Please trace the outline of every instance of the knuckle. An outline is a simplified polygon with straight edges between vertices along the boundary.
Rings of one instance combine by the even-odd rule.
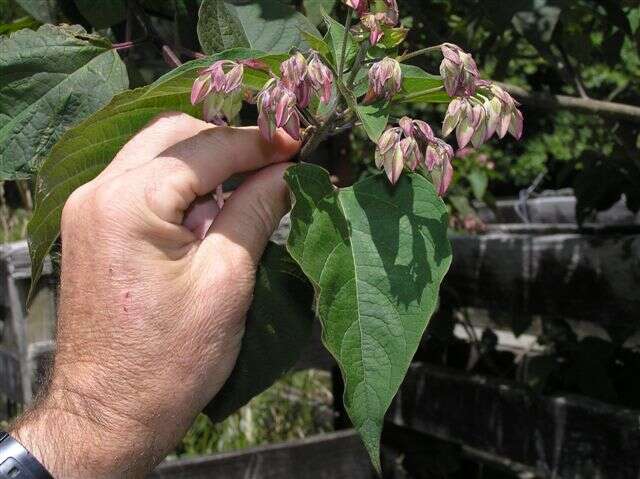
[[[92,209],[91,213],[94,218],[98,220],[116,220],[121,216],[122,208],[121,204],[129,202],[130,191],[116,181],[107,181],[96,188],[92,195]]]
[[[208,124],[185,113],[176,111],[172,111],[170,112],[164,112],[157,115],[148,123],[147,128],[158,126],[165,126],[173,130],[179,129],[183,129],[187,131],[197,131],[204,125]]]
[[[91,188],[91,183],[87,183],[74,190],[65,203],[62,210],[61,217],[61,228],[65,229],[74,224],[77,217],[83,209],[87,202],[88,192]]]

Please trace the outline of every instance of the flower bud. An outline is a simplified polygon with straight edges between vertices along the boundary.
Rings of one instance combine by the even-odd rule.
[[[491,85],[490,90],[494,97],[491,102],[500,102],[499,118],[497,120],[496,132],[499,138],[503,138],[508,131],[515,139],[520,139],[523,132],[523,116],[519,109],[517,108],[518,104],[510,94],[497,85]]]
[[[369,89],[364,101],[366,103],[371,103],[379,98],[383,98],[387,100],[391,100],[395,94],[401,90],[402,84],[402,71],[399,62],[389,57],[385,57],[380,61],[373,64],[368,73],[369,81]]]
[[[404,161],[403,150],[401,144],[401,128],[388,128],[381,136],[378,142],[375,154],[375,160],[377,168],[383,168],[389,180],[393,185],[397,182],[402,172],[404,165]]]
[[[334,77],[331,71],[322,61],[319,57],[318,53],[314,51],[311,55],[308,65],[307,72],[307,77],[313,89],[319,93],[320,99],[323,103],[327,104],[330,102],[332,94],[332,88]]]
[[[425,122],[421,120],[413,120],[410,118],[405,116],[399,120],[399,125],[406,137],[415,138],[419,145],[428,143],[435,140],[435,136],[431,127]]]
[[[475,148],[479,148],[486,140],[487,128],[487,113],[483,105],[474,105],[472,112],[473,130],[473,134],[471,138],[471,142]]]
[[[399,122],[399,127],[389,127],[381,136],[378,142],[375,155],[376,167],[384,169],[391,183],[396,184],[405,164],[413,172],[421,163],[431,174],[440,195],[444,195],[450,184],[453,173],[451,162],[454,155],[453,147],[435,136],[429,125],[424,121],[403,117]]]
[[[271,141],[276,129],[282,127],[294,140],[300,140],[300,119],[296,109],[297,99],[295,94],[281,81],[271,79],[259,94],[257,103],[259,115],[258,116],[258,126],[264,138]]]
[[[453,148],[441,139],[436,138],[435,141],[430,144],[427,149],[425,161],[425,166],[431,173],[439,196],[444,196],[450,185],[453,175],[453,168],[451,162],[454,155]]]
[[[301,108],[305,108],[309,105],[310,97],[310,87],[307,81],[307,63],[305,57],[299,52],[297,52],[287,60],[282,63],[280,67],[282,83],[290,90],[294,92],[296,96],[297,102]]]
[[[401,140],[400,145],[402,151],[404,162],[410,170],[414,171],[422,161],[422,155],[418,143],[415,138],[411,137],[407,137]]]
[[[382,37],[384,33],[382,27],[375,14],[371,13],[366,13],[361,18],[361,22],[365,29],[369,31],[369,40],[372,46],[375,46],[379,42]]]
[[[235,117],[240,111],[242,104],[242,83],[244,71],[244,66],[237,62],[226,60],[220,60],[200,72],[193,85],[191,95],[191,104],[196,104],[203,101],[203,117],[205,121],[217,124],[226,124],[225,118],[229,119]]]
[[[444,58],[440,66],[440,73],[443,79],[446,92],[452,97],[460,96],[465,97],[473,96],[476,91],[479,78],[479,72],[476,64],[471,55],[465,52],[455,44],[445,43],[440,47]]]

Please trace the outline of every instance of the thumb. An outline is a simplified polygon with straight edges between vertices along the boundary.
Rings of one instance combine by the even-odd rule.
[[[215,220],[209,233],[200,246],[198,253],[207,258],[223,255],[233,262],[239,261],[246,265],[248,260],[253,266],[257,265],[271,236],[290,207],[289,192],[283,175],[291,163],[280,163],[265,168],[255,173],[243,182],[241,186],[232,194]]]

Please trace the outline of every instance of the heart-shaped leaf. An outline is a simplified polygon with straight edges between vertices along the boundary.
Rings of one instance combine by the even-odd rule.
[[[245,404],[255,396],[265,390],[294,366],[310,339],[314,315],[312,309],[313,289],[296,263],[292,259],[283,246],[269,244],[258,269],[253,301],[247,316],[246,328],[240,353],[233,372],[221,390],[203,411],[215,422],[220,422]]]
[[[30,252],[32,263],[32,285],[37,283],[44,259],[59,234],[61,211],[67,199],[76,188],[96,177],[108,164],[127,141],[155,116],[166,111],[181,111],[200,117],[202,107],[190,105],[190,93],[193,82],[200,69],[219,59],[235,59],[258,58],[276,70],[283,56],[266,55],[261,51],[243,49],[234,49],[209,58],[191,61],[168,73],[149,86],[125,92],[117,96],[104,108],[76,127],[66,132],[53,148],[37,174],[35,210],[28,227]],[[263,72],[246,68],[244,80],[246,86],[259,89],[268,77]]]
[[[52,146],[70,126],[78,123],[104,105],[117,93],[128,87],[128,78],[125,66],[108,40],[89,34],[79,26],[58,27],[51,25],[45,25],[36,30],[21,30],[8,37],[0,38],[0,179],[28,178],[48,153]]]
[[[210,53],[219,52],[229,48],[242,47],[251,48],[273,53],[282,53],[287,52],[293,47],[307,48],[301,31],[305,31],[319,37],[317,29],[307,18],[292,7],[278,0],[256,0],[252,2],[247,2],[227,0],[203,0],[200,9],[197,29],[200,42],[205,52]]]
[[[316,310],[323,327],[323,342],[339,364],[345,382],[344,403],[355,428],[359,431],[375,466],[379,469],[379,443],[384,416],[403,379],[429,320],[437,305],[440,284],[451,263],[451,250],[447,235],[447,215],[445,206],[430,182],[420,175],[413,173],[403,175],[395,186],[390,185],[382,174],[369,178],[350,187],[338,190],[332,186],[328,172],[317,166],[305,164],[290,168],[284,176],[295,197],[291,217],[292,227],[288,242],[289,251],[316,288]]]

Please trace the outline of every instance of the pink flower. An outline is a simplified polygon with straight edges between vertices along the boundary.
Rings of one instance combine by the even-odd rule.
[[[369,35],[369,40],[372,46],[376,45],[384,35],[384,28],[396,26],[399,21],[399,10],[396,0],[376,0],[370,10],[366,2],[360,2],[357,11],[359,18],[360,16],[362,26],[371,33]]]
[[[453,168],[451,161],[454,155],[453,147],[437,137],[435,141],[431,142],[427,148],[426,155],[425,165],[428,171],[432,172],[432,177],[439,196],[444,196],[450,185],[453,175]]]
[[[465,52],[459,46],[449,43],[444,43],[441,48],[444,58],[440,66],[440,73],[444,82],[445,89],[451,97],[461,96],[466,97],[473,96],[476,91],[479,78],[479,72],[476,64],[471,55]]]
[[[326,104],[330,102],[332,94],[332,89],[334,78],[333,74],[320,58],[317,52],[312,51],[309,60],[307,70],[307,77],[312,87],[319,95],[322,102]]]
[[[203,120],[217,124],[226,124],[225,118],[229,119],[235,117],[240,111],[242,104],[242,84],[244,69],[242,64],[228,60],[220,60],[200,72],[193,85],[191,93],[191,104],[203,103]]]
[[[414,120],[408,117],[404,117],[399,120],[399,125],[407,137],[415,138],[420,144],[424,145],[435,140],[435,136],[431,127],[425,122],[421,120]]]
[[[369,89],[363,103],[371,103],[377,99],[382,98],[388,101],[392,99],[394,95],[400,91],[402,87],[402,71],[399,62],[389,57],[385,57],[380,61],[372,65],[368,73],[369,81]]]
[[[368,8],[368,0],[343,0],[344,3],[349,7],[355,10],[358,16],[362,16],[362,15]]]
[[[390,182],[394,185],[398,180],[405,166],[413,171],[421,164],[431,175],[440,196],[444,195],[449,187],[453,174],[453,168],[451,162],[454,155],[453,148],[445,142],[434,135],[430,126],[424,121],[403,117],[399,122],[399,126],[389,128],[380,136],[375,153],[376,167],[384,169]]]
[[[307,80],[307,63],[305,57],[299,52],[297,52],[281,64],[280,69],[282,82],[286,87],[295,93],[298,105],[302,108],[306,108],[309,104],[310,98],[310,86]]]
[[[489,89],[494,96],[492,100],[496,110],[499,110],[496,129],[497,135],[502,139],[508,131],[515,139],[520,139],[523,132],[523,115],[517,107],[519,105],[510,94],[497,85],[491,85]]]
[[[276,128],[283,128],[293,139],[300,140],[300,120],[296,107],[297,99],[295,93],[290,90],[281,80],[271,79],[265,86],[258,96],[257,102],[258,112],[258,125],[261,133],[265,139],[272,141]]]
[[[375,162],[377,167],[384,169],[390,182],[393,184],[397,182],[404,167],[404,152],[401,144],[402,134],[402,129],[398,127],[388,128],[381,136],[378,142],[375,154]]]

